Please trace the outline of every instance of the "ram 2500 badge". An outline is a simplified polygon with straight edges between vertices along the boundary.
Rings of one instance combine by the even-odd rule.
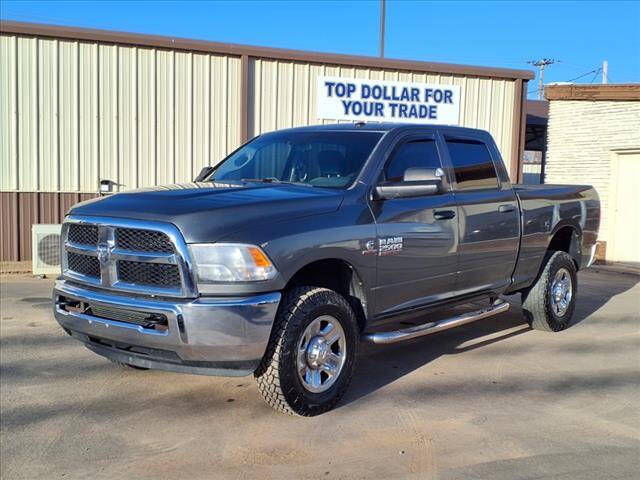
[[[193,183],[125,192],[75,205],[64,220],[62,239],[62,274],[54,286],[55,317],[66,332],[95,352],[123,366],[215,375],[254,375],[265,401],[280,411],[311,417],[331,409],[343,395],[353,376],[359,341],[382,344],[418,337],[504,312],[510,305],[500,297],[521,294],[524,317],[535,329],[557,331],[568,327],[577,300],[577,271],[593,263],[601,210],[597,194],[591,186],[512,186],[496,145],[488,132],[456,127],[385,124],[353,124],[298,128],[260,135],[231,154],[217,166],[205,168]],[[448,308],[485,300],[482,309],[445,314]],[[445,310],[444,320],[430,321],[433,310]]]

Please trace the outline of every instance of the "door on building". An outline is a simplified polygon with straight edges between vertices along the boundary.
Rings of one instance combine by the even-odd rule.
[[[640,202],[640,151],[635,150],[626,152],[614,152],[612,158],[611,199],[611,204],[609,209],[610,227],[607,241],[606,256],[608,261],[626,263],[640,266],[640,223],[638,215],[638,209]]]
[[[446,173],[440,193],[432,195],[371,201],[371,208],[376,220],[377,236],[377,283],[375,301],[375,313],[380,316],[416,308],[428,303],[446,299],[453,295],[455,277],[457,268],[457,209]],[[423,134],[413,134],[399,140],[385,164],[380,181],[402,181],[406,168],[443,168],[435,136],[431,131]]]

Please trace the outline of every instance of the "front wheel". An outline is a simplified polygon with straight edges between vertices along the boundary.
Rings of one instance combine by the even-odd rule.
[[[574,311],[577,293],[577,274],[576,267],[570,255],[562,251],[548,253],[543,270],[534,284],[526,291],[522,293],[522,307],[525,317],[533,329],[548,331],[562,331],[568,326]]]
[[[266,402],[278,411],[301,416],[315,416],[330,410],[341,399],[351,380],[354,369],[358,339],[358,327],[352,308],[340,294],[326,288],[303,287],[292,290],[284,295],[274,324],[272,334],[264,357],[255,374],[259,389]]]

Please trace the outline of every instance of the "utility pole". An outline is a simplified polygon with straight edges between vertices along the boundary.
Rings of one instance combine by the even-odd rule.
[[[385,0],[381,0],[380,28],[379,35],[379,55],[382,59],[384,56],[384,47],[385,25],[385,16],[386,4]]]
[[[604,60],[602,64],[602,82],[603,84],[607,84],[608,82],[608,61],[606,60]]]
[[[544,58],[540,60],[534,60],[526,62],[539,68],[539,80],[538,97],[539,101],[544,99],[544,70],[546,66],[559,62],[559,60],[550,59]]]

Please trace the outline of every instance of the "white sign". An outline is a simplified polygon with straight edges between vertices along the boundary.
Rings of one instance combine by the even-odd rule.
[[[460,108],[460,86],[436,84],[330,77],[320,76],[317,82],[317,115],[319,119],[343,120],[407,122],[412,123],[432,123],[452,125],[458,125]]]

